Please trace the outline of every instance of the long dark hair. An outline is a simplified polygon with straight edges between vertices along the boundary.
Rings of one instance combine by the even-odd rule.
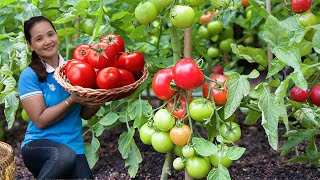
[[[32,51],[31,61],[29,65],[35,72],[37,74],[38,78],[39,81],[42,82],[46,81],[47,75],[46,68],[44,64],[36,53],[35,51]],[[31,43],[31,34],[30,32],[34,25],[40,22],[41,22],[45,21],[50,23],[54,30],[56,31],[56,30],[51,21],[48,19],[42,16],[35,16],[24,22],[24,33],[26,40],[30,45]]]

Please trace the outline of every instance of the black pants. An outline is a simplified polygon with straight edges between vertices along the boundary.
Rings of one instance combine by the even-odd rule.
[[[35,140],[25,145],[22,149],[22,155],[24,163],[30,172],[38,179],[93,179],[93,176],[88,164],[87,160],[84,154],[76,155],[73,150],[69,147],[65,145],[45,139]]]

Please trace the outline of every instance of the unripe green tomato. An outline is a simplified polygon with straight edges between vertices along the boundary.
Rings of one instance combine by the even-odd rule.
[[[212,6],[216,9],[221,9],[219,8],[226,9],[230,6],[229,5],[231,0],[211,0],[211,2]]]
[[[183,147],[181,146],[176,146],[176,144],[173,148],[173,151],[176,155],[181,157],[182,155],[183,157],[182,151]]]
[[[299,22],[302,26],[307,27],[315,25],[317,23],[317,19],[315,15],[312,12],[308,11],[307,12],[301,13],[299,18]]]
[[[82,23],[81,21],[80,27],[83,32],[89,35],[92,35],[92,33],[94,29],[94,20],[90,19],[86,18],[88,19],[85,19]]]
[[[216,34],[212,36],[210,40],[213,42],[217,42],[218,41],[220,36],[218,35],[220,34]]]
[[[24,121],[29,122],[30,120],[29,116],[28,115],[25,110],[26,109],[22,109],[21,112],[21,116]]]
[[[218,48],[214,47],[209,47],[207,51],[208,56],[212,57],[210,58],[215,58],[219,56],[220,54],[220,52]]]
[[[134,11],[135,17],[139,23],[143,24],[147,24],[152,23],[155,19],[156,21],[157,15],[157,9],[153,3],[149,2],[143,2],[145,3],[140,3],[135,9],[135,13]]]
[[[185,146],[182,148],[182,155],[186,158],[191,158],[195,155],[195,151],[193,147],[191,146],[187,146],[189,145]]]
[[[167,109],[159,109],[155,114],[153,118],[155,126],[162,131],[168,131],[174,126],[175,122],[175,118],[170,113]]]
[[[198,32],[197,33],[199,37],[205,39],[209,39],[210,38],[210,34],[208,30],[205,26],[201,25],[198,29]]]
[[[222,157],[214,155],[212,155],[208,158],[210,158],[210,161],[213,166],[217,168],[218,168],[219,162],[219,158],[220,160],[220,164],[226,168],[230,167],[230,165],[231,165],[233,161],[227,157],[225,156]]]
[[[197,7],[198,6],[204,2],[206,1],[204,0],[186,0],[186,2],[189,6],[193,7]]]
[[[189,6],[179,5],[175,5],[171,13],[171,21],[174,26],[180,28],[188,28],[192,26],[195,20],[195,13],[193,9]]]
[[[219,39],[222,40],[230,38],[233,38],[234,37],[234,33],[233,26],[230,26],[228,27],[222,31],[219,35]]]
[[[233,39],[229,38],[228,39],[222,40],[219,44],[219,49],[223,51],[223,52],[227,52],[227,53],[231,52],[232,48],[231,47],[231,43],[235,42],[234,41]]]
[[[254,41],[254,37],[250,35],[251,36],[247,36],[244,40],[245,41],[243,41],[245,45],[249,45],[253,43]]]
[[[223,29],[223,25],[221,21],[219,20],[214,20],[216,21],[212,21],[207,24],[207,28],[210,34],[217,34],[221,33]]]
[[[151,142],[152,136],[155,132],[155,130],[151,127],[147,124],[149,123],[145,123],[139,130],[139,135],[142,142],[147,145],[151,145],[152,144]]]
[[[208,158],[203,158],[195,156],[194,157],[187,159],[186,164],[186,169],[189,175],[193,178],[197,179],[201,179],[207,176],[211,168],[211,164],[209,160],[206,159]]]
[[[166,153],[170,151],[174,147],[174,143],[171,141],[170,137],[169,132],[165,132],[159,131],[160,132],[156,132],[152,135],[151,144],[152,142],[152,146],[157,152],[162,153]]]
[[[182,170],[185,166],[183,161],[181,157],[177,157],[173,162],[173,165],[174,169],[178,170]]]

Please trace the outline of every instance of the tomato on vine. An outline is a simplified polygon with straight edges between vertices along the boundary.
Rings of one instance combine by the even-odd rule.
[[[194,157],[195,153],[195,151],[193,147],[188,145],[187,146],[183,146],[182,151],[182,155],[186,158],[190,158]]]
[[[157,16],[157,9],[153,3],[149,2],[142,2],[136,7],[134,13],[135,17],[139,23],[147,25],[145,24],[147,24],[151,23],[156,20]]]
[[[217,74],[224,74],[224,67],[221,65],[217,65],[213,67],[210,69],[210,74],[214,75]]]
[[[205,122],[207,119],[211,117],[214,112],[215,108],[214,104],[209,100],[205,98],[201,97],[200,97],[193,99],[189,106],[189,110],[190,116],[193,120],[201,122]]]
[[[176,157],[178,158],[174,159],[173,164],[173,168],[177,170],[182,170],[185,166],[185,165],[181,157]]]
[[[152,136],[155,132],[155,130],[151,127],[150,127],[148,123],[145,123],[139,130],[139,135],[142,142],[147,145],[151,145],[151,142]]]
[[[224,145],[220,145],[219,143],[218,147],[218,151],[217,154],[216,154],[209,156],[210,161],[213,166],[217,168],[218,168],[219,164],[220,164],[226,168],[230,167],[233,161],[232,159],[231,161],[231,159],[227,157],[227,152],[228,146]]]
[[[250,4],[249,0],[241,0],[241,3],[243,7],[248,7]]]
[[[234,122],[227,122],[223,124],[222,124],[219,129],[220,132],[222,137],[223,137],[225,142],[227,143],[231,143],[231,142],[235,143],[240,140],[241,134],[241,130],[238,124]]]
[[[169,111],[177,120],[180,119],[181,119],[186,116],[187,110],[187,104],[186,99],[184,95],[180,96],[175,97],[175,99],[168,101],[167,105],[166,107]],[[188,103],[189,105],[192,100],[192,96],[188,97]]]
[[[211,166],[210,161],[202,157],[200,157],[194,156],[194,157],[187,159],[186,164],[186,169],[188,173],[192,178],[199,179],[203,178],[207,176],[211,168]]]
[[[308,99],[309,95],[309,91],[307,90],[303,90],[298,87],[299,86],[295,86],[291,89],[290,94],[291,99],[297,102],[304,102]]]
[[[320,106],[320,85],[315,85],[317,86],[313,86],[310,91],[310,96],[309,96],[311,103],[317,106]]]
[[[189,6],[181,5],[175,5],[172,10],[171,15],[171,21],[174,26],[180,28],[188,28],[192,26],[195,20],[195,13],[193,9]]]
[[[162,153],[166,153],[170,151],[174,146],[173,142],[171,141],[170,136],[168,131],[164,132],[162,131],[158,131],[153,134],[151,140],[152,146],[157,152]]]
[[[317,19],[316,17],[312,12],[308,11],[307,12],[301,13],[299,18],[299,22],[302,26],[307,27],[312,26],[317,24]]]
[[[210,97],[213,97],[215,104],[221,106],[226,104],[227,100],[227,94],[228,90],[226,84],[227,76],[226,76],[222,74],[218,74],[211,76],[211,81],[208,83],[205,83],[202,88],[203,96],[204,97],[210,100],[213,99]],[[209,84],[212,89],[211,91],[211,95],[209,97]]]
[[[171,83],[173,79],[173,69],[171,68],[166,68],[159,70],[154,76],[152,82],[152,89],[156,97],[162,100],[168,100],[175,95],[177,91],[180,88],[176,87],[172,87]]]
[[[182,146],[186,145],[191,135],[191,131],[190,127],[184,124],[181,126],[175,126],[170,129],[170,138],[174,144],[178,146]]]
[[[296,13],[302,13],[310,9],[310,8],[312,4],[312,0],[292,0],[291,3],[292,10]]]
[[[167,109],[159,109],[155,114],[153,118],[155,126],[162,131],[168,131],[173,127],[175,123],[175,119],[170,113]]]
[[[208,24],[206,23],[210,22],[211,19],[213,15],[211,11],[206,11],[208,12],[200,16],[199,20],[201,24]]]

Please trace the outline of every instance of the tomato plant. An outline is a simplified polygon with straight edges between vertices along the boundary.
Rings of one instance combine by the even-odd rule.
[[[196,121],[203,122],[207,120],[213,115],[215,108],[214,104],[211,101],[201,97],[200,97],[193,99],[189,106],[189,109],[190,117]]]
[[[147,145],[151,145],[152,144],[151,142],[152,136],[155,132],[154,128],[150,127],[148,123],[145,123],[139,130],[139,135],[142,142]]]
[[[104,68],[99,71],[96,80],[96,82],[99,88],[104,89],[111,89],[115,88],[120,87],[121,81],[121,74],[118,68],[112,67],[106,67],[108,68]]]
[[[80,86],[86,88],[95,88],[96,86],[96,73],[93,67],[87,63],[83,62],[75,63],[70,66],[68,70],[66,75],[68,79],[73,86]]]
[[[184,124],[181,126],[175,126],[170,129],[170,137],[173,143],[178,146],[182,146],[186,145],[191,135],[191,132],[190,127]]]
[[[119,68],[121,68],[129,71],[136,75],[140,74],[142,71],[144,67],[145,62],[144,57],[140,52],[133,52],[129,53],[122,53],[119,57],[117,61],[117,65],[115,65]]]
[[[159,109],[155,114],[153,118],[155,126],[162,131],[168,131],[173,127],[175,123],[175,119],[170,113],[167,109]]]
[[[227,101],[227,94],[228,90],[226,84],[227,76],[226,76],[222,74],[217,74],[212,76],[211,77],[212,82],[211,80],[209,83],[205,83],[203,86],[202,90],[203,94],[203,97],[207,98],[211,100],[211,97],[213,97],[213,99],[216,105],[225,105]],[[210,95],[209,90],[209,89],[212,88],[211,93]],[[210,88],[208,87],[209,85],[210,83]]]
[[[195,156],[191,158],[188,158],[186,164],[186,169],[188,173],[192,178],[199,179],[206,177],[209,172],[211,168],[210,160],[209,162],[207,159],[200,157]]]
[[[309,96],[309,94],[308,90],[303,90],[298,87],[299,86],[294,86],[291,90],[290,95],[291,99],[298,102],[303,102],[307,100]]]
[[[82,44],[78,46],[74,49],[73,54],[73,59],[76,60],[87,62],[88,62],[88,53],[91,47],[90,45],[86,44]]]
[[[156,97],[157,97],[162,100],[167,100],[174,96],[179,88],[173,87],[171,84],[171,83],[173,79],[173,75],[172,68],[166,68],[159,70],[154,76],[152,82],[152,89]]]
[[[174,146],[174,145],[170,138],[169,132],[158,131],[153,134],[151,140],[152,146],[157,152],[161,153],[165,153],[171,150]]]
[[[241,130],[238,124],[234,122],[227,122],[223,124],[222,124],[219,129],[222,137],[225,138],[224,140],[229,143],[231,143],[229,142],[235,143],[240,140],[241,134]]]
[[[189,6],[179,5],[175,5],[172,10],[171,15],[171,21],[173,25],[179,28],[187,28],[192,26],[195,20],[195,13],[193,9]]]
[[[315,85],[317,86],[313,86],[310,91],[310,96],[309,96],[311,103],[317,106],[320,106],[320,85]]]
[[[310,9],[310,8],[312,4],[312,0],[292,0],[291,3],[292,10],[296,13],[302,13]]]
[[[191,90],[193,90],[199,87],[203,84],[204,79],[204,75],[200,68],[198,66],[192,59],[188,58],[182,58],[175,64],[172,71],[173,75],[173,78],[176,84],[181,88],[188,91]],[[186,81],[185,77],[188,77],[188,81]]]

